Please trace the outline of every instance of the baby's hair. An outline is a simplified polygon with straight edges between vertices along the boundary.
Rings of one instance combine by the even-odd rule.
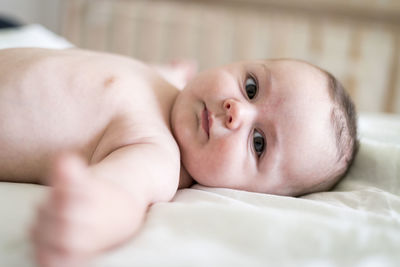
[[[333,186],[339,182],[341,178],[345,176],[348,172],[350,167],[351,166],[358,151],[359,143],[357,136],[357,116],[355,106],[342,84],[331,74],[325,71],[328,78],[329,85],[328,89],[334,104],[331,117],[332,123],[335,130],[336,143],[338,151],[338,161],[344,160],[345,164],[334,178],[333,177],[334,182]]]
[[[333,103],[333,108],[331,112],[331,121],[334,131],[337,150],[337,161],[339,168],[335,170],[329,175],[325,181],[312,188],[311,192],[328,191],[335,187],[349,171],[350,167],[353,163],[359,147],[359,142],[357,138],[357,115],[354,103],[353,102],[341,83],[330,73],[324,70],[319,68],[326,76],[328,80],[328,90]]]

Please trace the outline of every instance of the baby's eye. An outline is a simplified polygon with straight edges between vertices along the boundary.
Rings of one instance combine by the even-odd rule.
[[[259,158],[265,149],[265,140],[263,136],[259,131],[255,130],[254,129],[253,136],[253,142],[254,150]]]
[[[246,92],[247,95],[250,100],[254,98],[256,96],[257,92],[257,84],[254,78],[250,77],[249,76],[246,80],[245,88]]]

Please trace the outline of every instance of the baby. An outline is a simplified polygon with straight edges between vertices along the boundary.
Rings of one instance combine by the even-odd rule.
[[[135,234],[143,221],[147,208],[154,203],[171,200],[179,188],[185,188],[196,182],[205,186],[230,188],[263,193],[293,196],[328,190],[334,186],[349,168],[357,150],[355,110],[351,100],[334,77],[326,72],[305,62],[293,60],[265,60],[240,62],[202,72],[191,79],[182,91],[167,81],[153,68],[132,59],[116,55],[79,50],[8,49],[0,51],[0,180],[7,181],[39,183],[53,185],[50,194],[38,211],[32,234],[37,261],[43,266],[84,266],[92,257],[129,239]]]

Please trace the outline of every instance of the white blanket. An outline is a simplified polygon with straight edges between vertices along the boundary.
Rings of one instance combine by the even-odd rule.
[[[400,116],[376,114],[362,114],[360,121],[361,148],[350,173],[333,191],[313,194],[298,198],[284,197],[217,188],[208,188],[197,185],[189,189],[180,190],[172,202],[157,204],[151,207],[141,231],[125,245],[105,255],[96,261],[95,266],[102,267],[146,266],[330,266],[400,266]],[[28,236],[30,225],[35,215],[35,208],[49,189],[43,186],[24,184],[0,183],[0,266],[9,267],[33,267],[32,249]]]

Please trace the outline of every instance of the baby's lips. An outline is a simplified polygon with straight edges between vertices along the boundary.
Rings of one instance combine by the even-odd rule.
[[[209,131],[209,135],[210,137],[210,132],[212,131],[210,131],[212,127],[213,121],[212,112],[208,110],[208,126],[209,130],[208,133]]]

